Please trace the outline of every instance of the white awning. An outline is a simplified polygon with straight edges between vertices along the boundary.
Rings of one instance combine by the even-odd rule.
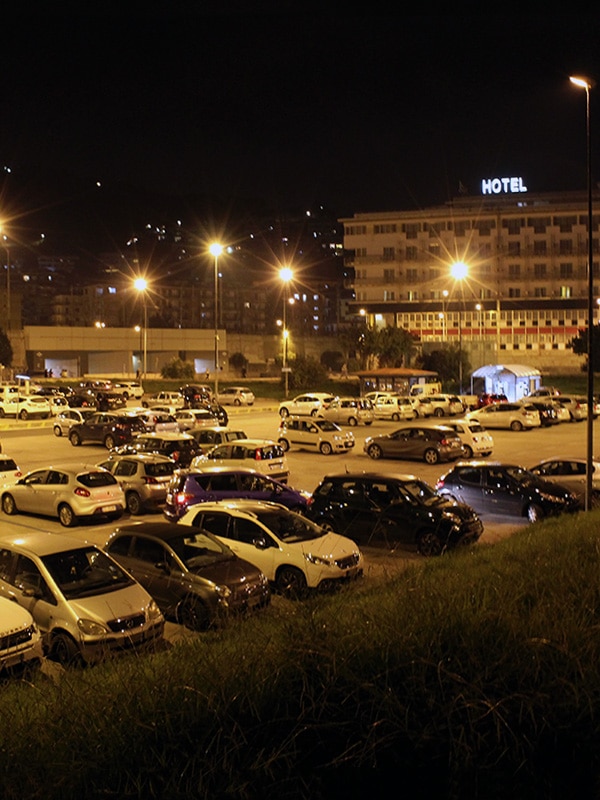
[[[537,368],[524,365],[514,364],[508,364],[504,365],[498,364],[491,364],[480,367],[471,374],[473,378],[479,377],[488,378],[492,378],[504,374],[510,374],[516,377],[526,377],[541,376],[541,372]]]

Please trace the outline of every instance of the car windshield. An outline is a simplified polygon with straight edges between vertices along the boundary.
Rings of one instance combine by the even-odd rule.
[[[78,549],[69,550],[44,556],[42,561],[66,599],[68,600],[115,591],[134,584],[134,580],[103,552],[95,547],[83,547]]]
[[[509,466],[504,469],[506,474],[511,477],[518,482],[535,481],[539,480],[536,476],[528,470],[518,466]]]
[[[335,423],[331,421],[327,420],[318,420],[314,423],[323,431],[337,431],[341,430],[339,426]]]
[[[400,496],[403,500],[412,504],[434,504],[442,499],[430,485],[423,481],[417,480],[407,481],[397,485]]]
[[[191,571],[216,563],[233,559],[235,555],[229,547],[203,530],[192,533],[187,533],[169,541],[171,547],[187,568]]]
[[[311,540],[319,538],[324,535],[322,528],[296,513],[292,512],[265,511],[256,514],[261,523],[271,531],[280,539],[287,542],[298,542]]]

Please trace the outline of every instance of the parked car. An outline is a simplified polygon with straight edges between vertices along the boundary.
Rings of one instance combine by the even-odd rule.
[[[462,442],[462,456],[466,458],[481,457],[486,457],[492,454],[494,444],[492,435],[477,421],[461,418],[457,419],[444,420],[443,426],[452,429],[459,436]]]
[[[549,398],[547,397],[554,398],[561,394],[560,390],[556,387],[550,386],[548,387],[540,386],[537,390],[532,391],[529,397],[534,398]]]
[[[501,393],[489,393],[485,392],[479,395],[478,403],[478,407],[482,407],[496,403],[501,403],[508,402],[508,398],[505,394]]]
[[[548,515],[581,510],[581,504],[577,496],[564,486],[550,482],[535,475],[529,470],[517,465],[494,462],[471,461],[457,464],[437,481],[436,489],[441,494],[467,504],[481,514],[509,515],[528,518],[532,523]]]
[[[200,468],[208,464],[232,467],[239,466],[253,469],[278,480],[287,482],[289,474],[289,468],[285,452],[280,444],[272,440],[251,439],[238,439],[218,445],[204,454],[196,456],[191,463],[192,468]]]
[[[189,509],[179,522],[211,531],[226,544],[240,557],[249,561],[264,572],[269,580],[282,594],[296,596],[308,589],[323,590],[350,580],[359,578],[363,573],[363,555],[355,543],[347,538],[324,530],[318,525],[299,514],[274,503],[242,499],[216,503],[205,503]]]
[[[43,655],[42,642],[39,629],[29,611],[10,599],[0,596],[0,677],[7,674],[20,673],[39,667]]]
[[[292,399],[283,401],[279,406],[279,413],[281,417],[286,417],[291,415],[304,416],[316,416],[330,404],[334,399],[334,395],[328,393],[316,392],[299,394]]]
[[[435,464],[441,461],[455,460],[463,456],[462,441],[455,431],[444,425],[422,425],[414,423],[400,428],[389,434],[366,437],[364,444],[364,450],[370,458],[377,460],[383,458],[420,459],[429,464]]]
[[[391,475],[379,472],[353,472],[326,475],[314,491],[306,515],[318,524],[352,539],[360,545],[383,545],[393,550],[400,544],[413,549],[423,555],[436,555],[459,545],[476,543],[483,531],[481,520],[471,508],[440,497],[431,486],[413,475],[397,474]]]
[[[23,475],[23,473],[17,465],[14,459],[4,454],[0,454],[0,487],[11,486],[15,484]]]
[[[14,515],[20,512],[30,513],[43,516],[57,517],[63,526],[71,527],[77,524],[80,518],[96,518],[119,519],[125,508],[125,499],[123,491],[114,476],[104,469],[70,465],[51,466],[31,471],[11,485],[2,489],[1,502],[3,512],[8,515]]]
[[[466,414],[467,419],[476,420],[485,428],[496,429],[505,429],[515,431],[529,430],[541,426],[539,411],[531,404],[526,404],[503,402],[487,405]]]
[[[180,409],[176,411],[174,416],[180,431],[188,431],[203,426],[214,426],[219,424],[218,418],[208,408],[190,408],[188,409]]]
[[[155,601],[113,558],[94,545],[71,536],[42,532],[21,531],[15,535],[4,536],[0,544],[0,596],[14,601],[30,612],[41,632],[44,651],[50,658],[64,665],[80,662],[93,663],[118,652],[152,647],[163,640],[164,618]]]
[[[132,441],[136,435],[145,431],[145,424],[137,417],[113,412],[101,412],[97,411],[86,418],[83,422],[74,424],[69,430],[69,440],[74,447],[89,442],[103,445],[109,450]]]
[[[373,391],[365,393],[364,398],[369,399],[374,406],[381,399],[389,397],[397,396],[397,393],[389,391]]]
[[[152,394],[144,394],[141,400],[142,406],[146,408],[159,405],[166,405],[178,408],[184,408],[184,397],[180,392],[166,391],[160,391]]]
[[[96,465],[100,468],[108,470],[118,481],[125,495],[125,505],[128,512],[133,515],[138,515],[147,510],[156,510],[164,505],[169,484],[176,467],[174,461],[168,456],[152,453],[141,453],[126,455],[118,455],[111,453],[108,457]]]
[[[38,418],[47,419],[51,417],[52,411],[49,399],[43,396],[33,394],[31,395],[11,394],[2,402],[0,402],[0,417],[11,416],[25,420],[31,418]]]
[[[429,396],[414,396],[410,398],[417,418],[425,418],[434,416],[434,407],[429,398]]]
[[[572,422],[578,422],[587,419],[588,413],[588,405],[586,397],[575,395],[563,395],[561,394],[554,399],[569,411],[570,418]]]
[[[585,505],[587,486],[587,458],[565,457],[560,456],[539,461],[529,469],[532,473],[547,481],[561,484],[577,495],[582,505]],[[600,507],[600,461],[592,458],[592,488],[591,507]]]
[[[559,416],[557,412],[556,406],[560,405],[543,398],[522,398],[519,403],[532,406],[537,409],[540,417],[540,423],[541,427],[549,427],[560,423]]]
[[[214,401],[214,393],[211,387],[207,385],[187,384],[179,388],[179,393],[184,399],[184,405],[187,409],[205,405],[210,404]]]
[[[170,521],[178,521],[190,506],[200,503],[243,498],[276,502],[293,510],[304,511],[308,501],[309,493],[295,490],[280,481],[270,478],[255,470],[246,467],[206,466],[177,471],[172,477],[169,484],[164,509],[164,517]]]
[[[174,415],[166,411],[148,408],[139,407],[130,409],[126,412],[127,416],[135,416],[143,422],[145,428],[145,432],[164,432],[166,431],[179,432],[180,429]]]
[[[375,419],[389,419],[395,422],[406,420],[411,420],[417,418],[417,413],[410,397],[390,394],[386,396],[382,396],[375,402],[373,407]]]
[[[126,400],[133,399],[140,400],[144,394],[143,386],[138,381],[118,381],[112,383],[112,387],[111,391],[116,394],[121,394]]]
[[[250,388],[243,386],[232,386],[222,388],[218,393],[216,399],[219,404],[224,405],[229,405],[240,406],[245,405],[250,406],[254,404],[255,400],[255,396]]]
[[[192,435],[185,432],[159,431],[140,433],[128,443],[114,449],[114,455],[125,455],[137,453],[150,453],[163,455],[168,457],[179,467],[188,467],[193,459],[201,453],[201,449]]]
[[[464,414],[465,408],[461,400],[457,395],[447,394],[431,394],[426,397],[433,406],[433,416],[438,417],[450,417]]]
[[[55,436],[59,437],[64,435],[68,436],[73,425],[84,422],[90,416],[95,413],[94,409],[82,409],[68,408],[57,415],[53,421],[53,431]]]
[[[291,447],[320,453],[324,455],[351,451],[355,445],[355,437],[351,431],[344,432],[339,425],[328,420],[318,419],[310,419],[288,416],[282,418],[279,429],[278,442],[286,453]]]
[[[225,426],[205,426],[191,430],[190,433],[196,440],[200,446],[203,453],[206,453],[216,445],[241,439],[248,439],[247,435],[242,429],[231,429]]]
[[[270,602],[271,594],[267,578],[259,568],[239,557],[225,544],[210,532],[194,527],[165,522],[138,522],[117,528],[110,536],[104,549],[111,556],[141,584],[156,601],[164,615],[193,630],[205,630],[224,621],[231,615],[267,606]]]
[[[64,395],[47,395],[45,396],[49,403],[50,407],[51,416],[56,416],[68,410],[69,406],[67,399]]]
[[[371,401],[364,398],[348,397],[335,397],[326,408],[324,408],[318,412],[318,416],[341,425],[347,424],[353,427],[359,424],[371,425],[374,419],[373,406]]]

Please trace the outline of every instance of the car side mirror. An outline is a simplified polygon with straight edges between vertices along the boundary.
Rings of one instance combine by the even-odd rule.
[[[266,540],[262,537],[258,537],[254,539],[253,540],[253,545],[258,549],[259,549],[263,550],[268,548],[268,544]]]

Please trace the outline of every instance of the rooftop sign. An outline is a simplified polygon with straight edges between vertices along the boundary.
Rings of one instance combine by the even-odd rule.
[[[483,179],[481,184],[483,195],[490,194],[502,194],[523,193],[528,191],[521,177],[507,177],[503,178],[499,178]]]

